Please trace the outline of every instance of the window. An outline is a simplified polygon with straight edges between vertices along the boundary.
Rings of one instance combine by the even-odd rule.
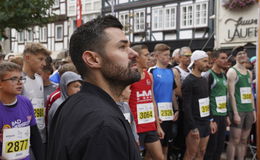
[[[201,0],[197,2],[192,4],[193,3],[185,4],[181,5],[181,28],[201,27],[206,27],[208,24],[208,0]]]
[[[92,11],[92,7],[91,2],[86,2],[85,5],[85,12],[87,13]]]
[[[32,30],[28,30],[27,33],[27,40],[28,42],[32,42],[33,40],[33,31]]]
[[[172,29],[176,29],[176,8],[177,4],[171,4],[164,7],[156,7],[152,8],[152,30],[163,30]]]
[[[190,5],[181,6],[181,28],[188,28],[193,27],[193,4],[188,4]]]
[[[59,0],[54,0],[53,8],[58,8],[59,6]]]
[[[55,28],[55,40],[58,41],[62,41],[63,39],[63,25],[56,25]]]
[[[40,30],[39,36],[40,42],[46,42],[47,40],[47,27],[41,27]]]
[[[134,22],[135,22],[134,25],[134,31],[137,32],[143,32],[145,29],[145,13],[143,9],[142,11],[138,10],[140,11],[135,11]]]
[[[152,21],[152,29],[155,30],[159,30],[163,29],[163,23],[164,11],[162,7],[158,8],[153,8],[152,11],[152,18],[153,16]]]
[[[123,13],[119,13],[119,20],[122,24],[124,26],[124,30],[125,32],[129,32],[130,28],[129,17],[129,13],[127,12]]]
[[[101,5],[100,1],[94,1],[93,7],[94,6],[93,10],[96,11],[100,11],[101,7]]]
[[[20,31],[22,32],[18,32],[18,43],[23,43],[25,38],[25,34],[24,31]]]
[[[176,29],[176,6],[174,7],[169,7],[165,8],[165,14],[164,18],[165,16],[164,23],[164,29]]]
[[[208,20],[208,3],[206,2],[202,3],[195,4],[195,22],[194,26],[199,27],[207,26]]]
[[[74,0],[69,0],[67,4],[68,6],[68,16],[72,16],[76,15],[76,1]]]

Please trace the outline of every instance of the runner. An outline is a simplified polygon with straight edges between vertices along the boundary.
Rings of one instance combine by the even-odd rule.
[[[208,59],[208,55],[203,51],[197,50],[193,52],[191,58],[191,62],[189,67],[192,71],[186,78],[183,82],[182,87],[183,107],[184,111],[184,130],[186,138],[186,151],[184,156],[184,160],[198,159],[201,160],[203,159],[205,153],[210,132],[215,133],[216,128],[212,120],[210,115],[209,104],[209,96],[207,82],[206,78],[202,77],[200,73],[207,71]]]
[[[110,16],[99,17],[90,21],[76,29],[70,40],[70,54],[73,62],[84,81],[80,92],[72,96],[60,106],[56,112],[51,126],[49,143],[48,148],[48,160],[67,160],[71,159],[76,160],[127,160],[140,160],[140,155],[135,140],[128,122],[116,103],[125,87],[135,82],[140,80],[140,74],[138,71],[136,61],[137,53],[130,48],[130,43],[122,30],[123,26],[114,16]]]
[[[245,47],[238,47],[233,49],[232,55],[235,57],[236,63],[233,67],[228,70],[227,75],[229,92],[231,104],[231,118],[230,136],[229,143],[227,149],[227,157],[229,160],[233,160],[236,154],[237,160],[243,160],[245,156],[248,137],[250,133],[252,125],[256,120],[256,115],[254,103],[251,86],[252,78],[252,73],[244,67],[244,63],[248,60],[247,53],[244,48]]]
[[[139,139],[139,137],[137,133],[136,124],[132,113],[131,112],[129,105],[129,98],[131,93],[130,86],[126,87],[123,91],[120,96],[119,102],[116,102],[122,112],[125,117],[125,118],[129,123],[131,127],[132,132],[135,138],[135,140],[138,145],[140,144]]]
[[[23,73],[26,80],[23,85],[23,90],[22,95],[23,95],[30,99],[31,103],[33,104],[36,120],[37,125],[39,129],[43,143],[46,143],[46,132],[45,117],[44,96],[44,90],[42,77],[38,74],[43,68],[46,64],[45,58],[49,55],[50,55],[50,53],[42,44],[38,43],[27,43],[23,52],[23,57],[24,61],[23,68]]]
[[[26,80],[22,76],[22,71],[21,67],[16,64],[9,62],[3,62],[0,66],[0,159],[20,159],[29,160],[29,147],[30,145],[37,160],[44,160],[43,149],[41,138],[37,127],[32,104],[26,97],[19,95],[22,91],[22,85],[24,80]]]
[[[146,153],[150,153],[145,155],[145,159],[149,159],[150,155],[153,160],[164,160],[162,149],[159,138],[163,138],[164,134],[161,128],[158,116],[156,102],[155,104],[153,93],[153,82],[152,75],[146,72],[148,55],[149,55],[148,47],[144,45],[136,45],[131,48],[136,51],[139,55],[137,58],[137,63],[138,69],[141,74],[141,80],[130,85],[131,93],[129,101],[130,109],[134,116],[135,121],[137,125],[137,132],[139,136],[140,146],[144,146],[146,150]]]
[[[179,106],[179,117],[177,121],[177,136],[175,141],[173,141],[171,147],[173,148],[172,151],[177,157],[183,158],[185,151],[185,139],[183,127],[185,125],[184,122],[183,98],[182,100],[181,91],[179,95],[177,95],[177,99]],[[179,58],[179,65],[174,67],[175,73],[175,77],[180,80],[180,87],[178,88],[181,88],[183,82],[186,77],[190,74],[190,69],[189,71],[188,67],[190,63],[190,58],[192,54],[191,49],[188,47],[183,47],[180,49]]]
[[[55,91],[51,93],[46,102],[46,103],[45,120],[47,126],[48,124],[48,113],[51,108],[52,104],[58,99],[61,97],[61,93],[59,85]],[[59,76],[62,76],[64,72],[71,71],[77,73],[77,71],[75,67],[72,63],[67,63],[63,65],[59,68],[58,72]],[[49,127],[48,125],[47,128]]]
[[[164,139],[160,140],[163,147],[163,151],[164,157],[165,160],[167,159],[168,147],[168,143],[170,139],[172,139],[173,135],[172,133],[173,121],[176,121],[178,118],[178,108],[179,108],[175,97],[175,93],[177,89],[176,86],[180,86],[175,84],[176,80],[174,76],[174,72],[176,72],[171,69],[167,68],[168,65],[170,60],[170,47],[164,44],[157,44],[154,49],[154,51],[156,55],[157,61],[157,65],[154,67],[150,69],[151,74],[152,72],[154,83],[153,87],[155,100],[157,104],[159,117],[162,121],[161,126],[165,134]]]
[[[65,72],[61,77],[59,87],[60,85],[61,91],[61,97],[56,100],[52,105],[49,111],[48,116],[48,132],[49,134],[49,129],[51,125],[52,120],[55,114],[55,113],[60,105],[70,96],[74,94],[75,94],[80,91],[80,90],[82,79],[79,74],[69,71],[67,72]]]
[[[181,84],[182,84],[184,80],[188,75],[191,72],[188,69],[188,67],[190,63],[190,58],[192,54],[192,53],[189,47],[183,47],[180,49],[179,62],[180,62],[179,65],[174,67],[174,70],[175,68],[177,72],[178,71],[175,76],[180,77],[179,79],[180,79]]]
[[[219,50],[218,51],[214,51],[212,54],[213,66],[209,71],[208,77],[206,77],[208,80],[208,85],[210,97],[210,110],[212,114],[214,121],[217,124],[218,128],[215,134],[211,134],[209,138],[209,141],[207,147],[206,153],[204,159],[207,160],[220,160],[221,155],[224,148],[224,144],[226,133],[226,126],[230,125],[230,121],[228,116],[227,115],[227,83],[225,75],[225,70],[227,63],[227,57],[228,57],[226,52]]]

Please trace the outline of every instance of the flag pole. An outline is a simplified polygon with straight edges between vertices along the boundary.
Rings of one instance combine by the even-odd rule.
[[[260,86],[260,74],[259,70],[260,64],[260,0],[258,0],[258,31],[257,46],[257,50],[256,55],[257,59],[256,64],[257,65],[256,70],[256,99],[257,115],[256,129],[257,133],[256,132],[257,146],[257,157],[260,158],[260,97],[258,96],[260,92],[259,88]]]
[[[76,26],[79,27],[81,26],[82,22],[82,4],[81,0],[77,0],[76,3]]]

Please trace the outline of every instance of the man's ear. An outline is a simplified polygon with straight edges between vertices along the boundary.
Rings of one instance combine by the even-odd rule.
[[[24,54],[23,57],[24,60],[28,61],[30,59],[30,55],[28,54]]]
[[[90,67],[91,68],[100,68],[101,66],[101,58],[99,54],[95,52],[91,51],[86,51],[82,54],[82,58],[86,65]]]

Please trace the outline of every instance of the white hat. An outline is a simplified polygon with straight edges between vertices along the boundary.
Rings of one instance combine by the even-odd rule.
[[[191,70],[193,65],[195,61],[200,59],[208,57],[207,53],[201,50],[195,50],[192,54],[191,58],[191,62],[188,67],[188,69],[190,69]]]

